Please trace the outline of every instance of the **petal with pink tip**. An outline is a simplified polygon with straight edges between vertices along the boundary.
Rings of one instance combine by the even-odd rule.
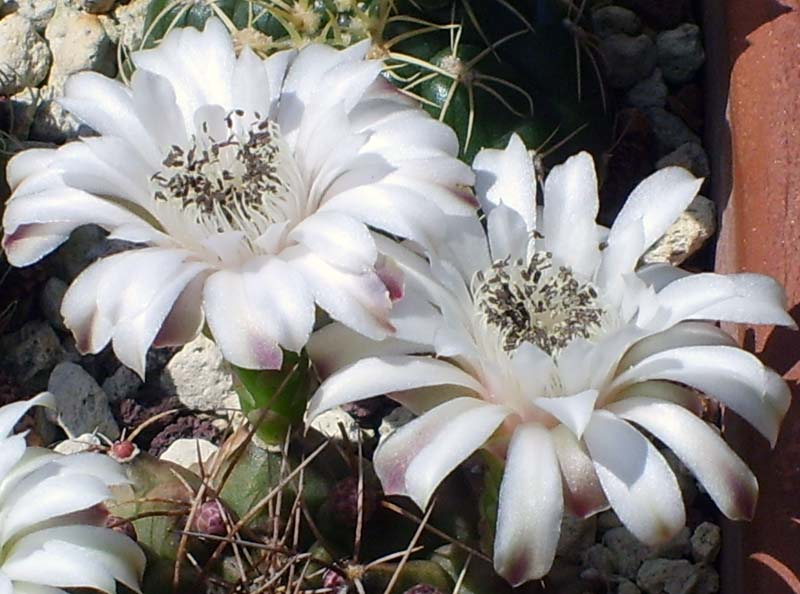
[[[532,423],[520,426],[515,430],[509,446],[505,468],[499,494],[497,527],[494,545],[494,567],[513,587],[548,574],[554,560],[559,537],[564,505],[561,488],[562,482],[555,446],[549,431],[541,425]]]

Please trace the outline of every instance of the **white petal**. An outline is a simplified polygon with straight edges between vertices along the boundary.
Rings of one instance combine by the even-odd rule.
[[[670,309],[670,324],[686,319],[704,319],[756,324],[776,324],[797,328],[796,324],[786,311],[787,299],[783,287],[772,278],[764,275],[745,273],[724,275],[711,273],[703,273],[684,277],[671,282],[658,292],[657,296],[661,305]]]
[[[134,108],[139,119],[156,142],[164,155],[173,145],[184,146],[188,145],[188,136],[181,112],[176,102],[176,97],[172,84],[164,77],[144,69],[136,69],[131,78],[131,91]]]
[[[441,385],[456,385],[479,394],[485,391],[480,383],[474,378],[450,363],[426,357],[406,356],[374,357],[361,360],[341,370],[324,381],[310,401],[307,416],[312,419],[321,413],[333,407],[378,395],[422,387]]]
[[[374,185],[357,187],[334,196],[322,206],[321,211],[330,211],[341,212],[373,227],[417,242],[426,247],[434,245],[446,222],[444,214],[424,197],[414,194],[408,188],[380,183]]]
[[[544,394],[550,385],[557,370],[551,357],[541,349],[532,343],[523,342],[514,352],[511,358],[511,363],[520,381],[522,393],[526,396],[528,402],[534,401]]]
[[[270,83],[268,74],[261,59],[246,45],[242,49],[236,62],[232,76],[232,96],[235,100],[238,108],[250,113],[258,113],[262,118],[270,115],[270,98],[273,92]]]
[[[452,400],[441,405],[397,430],[379,446],[374,455],[375,470],[387,494],[402,494],[410,496],[420,508],[425,508],[437,486],[452,470],[485,442],[510,412],[503,407],[487,404],[478,399],[466,397]]]
[[[162,347],[183,345],[193,340],[203,328],[205,318],[202,306],[203,288],[207,275],[201,274],[188,284],[176,300],[170,312],[167,316],[153,342],[153,347],[158,348]]]
[[[650,356],[624,372],[616,378],[613,387],[620,387],[651,379],[661,379],[683,383],[701,391],[723,403],[745,419],[767,438],[773,446],[777,439],[780,423],[791,402],[791,394],[787,385],[775,372],[765,367],[754,355],[737,348],[725,346],[690,346],[660,352]]]
[[[756,478],[744,463],[723,440],[718,433],[695,415],[678,405],[649,398],[632,397],[609,406],[610,411],[641,426],[670,448],[698,479],[714,502],[727,517],[736,520],[751,519],[754,515],[758,491],[758,484]]]
[[[644,227],[644,244],[641,249],[645,250],[658,240],[685,210],[696,195],[703,181],[694,177],[688,170],[678,167],[668,167],[659,170],[641,182],[630,194],[610,230],[608,241],[609,245],[616,242],[621,233],[630,225],[640,221]],[[637,258],[642,254],[637,254]]]
[[[78,575],[83,567],[87,567],[98,576],[105,574],[104,581],[109,576],[137,591],[144,570],[145,560],[143,552],[130,538],[108,529],[89,526],[62,526],[38,531],[23,537],[14,546],[10,557],[4,564],[3,569],[13,578],[62,586],[91,585],[91,583],[68,583],[70,572],[69,565]],[[49,563],[54,561],[64,573],[59,578],[52,574],[42,581],[42,569],[50,567]]]
[[[598,477],[612,507],[623,523],[638,539],[647,544],[654,545],[668,541],[685,525],[685,513],[680,489],[672,470],[654,446],[629,424],[604,411],[598,411],[593,416],[584,433],[584,439],[594,463]]]
[[[10,435],[18,421],[34,406],[54,406],[55,402],[54,397],[46,391],[30,399],[11,403],[4,406],[0,407],[0,439],[4,438]],[[5,473],[0,472],[0,477],[4,476]]]
[[[57,150],[48,148],[35,148],[23,151],[16,154],[8,161],[6,172],[7,180],[8,185],[12,191],[25,179],[42,171],[48,166],[57,155]]]
[[[493,209],[487,216],[487,232],[491,253],[492,261],[502,260],[510,256],[514,260],[526,257],[528,246],[531,236],[524,221],[515,210],[501,204]]]
[[[576,273],[586,278],[592,278],[600,261],[599,247],[595,235],[596,220],[599,204],[596,176],[592,157],[586,151],[569,158],[564,164],[552,168],[545,182],[543,220],[539,230],[544,234],[544,241],[546,249],[554,254],[557,260],[568,266]]]
[[[86,509],[109,498],[110,493],[104,482],[91,476],[74,477],[57,475],[29,484],[31,481],[21,481],[13,491],[5,494],[2,518],[2,541],[7,541],[15,535],[40,522],[70,513]],[[81,488],[75,488],[77,479]]]
[[[145,160],[155,170],[160,164],[161,156],[155,141],[138,117],[130,90],[121,83],[94,72],[81,72],[71,76],[65,84],[65,95],[59,101],[68,111],[102,135],[115,136],[125,139]]]
[[[578,439],[580,439],[592,415],[599,394],[597,390],[591,389],[577,394],[566,396],[536,398],[533,403],[538,407],[550,413],[571,430]]]
[[[555,557],[564,507],[561,474],[553,440],[548,430],[537,424],[527,424],[516,428],[510,443],[499,495],[497,528],[494,545],[494,564],[496,571],[514,586],[542,577],[548,573]]]
[[[564,425],[559,425],[550,430],[555,447],[563,480],[562,489],[566,508],[574,515],[579,518],[586,518],[609,508],[609,504],[600,484],[591,458],[582,442],[578,441],[573,432]]]
[[[178,298],[191,281],[207,268],[207,264],[195,262],[184,265],[161,287],[156,295],[149,301],[144,309],[134,316],[124,318],[116,326],[113,333],[113,345],[114,353],[120,361],[135,371],[144,379],[147,352],[154,341],[167,317],[172,310]]]
[[[305,219],[289,233],[289,239],[299,242],[329,263],[350,272],[361,273],[373,269],[377,256],[377,250],[370,234],[365,225],[342,213],[336,212],[319,212]]]
[[[536,178],[532,160],[519,136],[513,134],[505,150],[483,149],[477,154],[473,162],[473,167],[476,175],[475,186],[477,195],[484,212],[488,214],[494,207],[503,204],[517,211],[524,221],[528,230],[532,231],[536,225]]]
[[[278,258],[265,257],[251,259],[238,270],[220,270],[207,279],[204,290],[204,307],[209,326],[226,359],[237,366],[253,369],[279,369],[283,360],[279,344],[290,350],[299,351],[305,344],[312,329],[314,318],[314,303],[305,281],[292,267]]]
[[[302,248],[285,250],[282,255],[303,277],[317,304],[334,319],[339,321],[368,337],[379,340],[392,333],[394,329],[389,320],[389,316],[392,304],[388,289],[376,273],[370,272],[359,274],[352,274],[332,266],[316,255]]]
[[[650,356],[661,351],[688,346],[716,345],[727,346],[736,346],[735,342],[731,336],[717,327],[707,323],[699,322],[682,322],[662,332],[648,336],[631,346],[620,363],[619,370],[624,370]]]

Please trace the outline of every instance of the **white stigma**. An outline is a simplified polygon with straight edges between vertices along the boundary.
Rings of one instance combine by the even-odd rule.
[[[598,301],[598,292],[591,283],[579,281],[568,267],[553,265],[551,253],[537,251],[526,264],[522,259],[513,261],[509,258],[494,262],[488,269],[478,272],[473,279],[473,295],[485,322],[499,331],[502,349],[511,354],[523,342],[531,342],[552,356],[576,338],[591,338],[601,326],[606,313]]]

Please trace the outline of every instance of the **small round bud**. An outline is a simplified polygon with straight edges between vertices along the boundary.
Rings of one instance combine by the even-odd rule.
[[[105,521],[105,526],[110,529],[126,536],[136,542],[138,541],[136,530],[132,523],[127,519],[112,515],[109,515]]]
[[[220,502],[215,500],[202,503],[196,513],[193,524],[195,531],[205,534],[215,536],[221,536],[227,534],[228,530],[225,521],[225,513]]]
[[[121,463],[129,462],[139,454],[139,449],[133,442],[124,440],[122,441],[117,441],[111,445],[108,452],[109,456]]]

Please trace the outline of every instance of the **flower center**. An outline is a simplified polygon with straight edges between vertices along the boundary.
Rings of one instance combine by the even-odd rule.
[[[255,120],[239,109],[224,117],[224,122],[204,121],[188,147],[172,146],[162,163],[162,169],[151,178],[155,200],[180,205],[186,216],[205,226],[209,232],[242,231],[250,238],[258,237],[270,224],[292,219],[297,206],[292,199],[292,186],[296,176],[293,169],[293,159],[282,140],[278,124],[255,113]]]
[[[554,355],[577,337],[589,338],[600,328],[605,312],[598,302],[598,292],[591,283],[579,281],[567,266],[554,266],[551,253],[537,251],[526,264],[522,259],[512,261],[508,258],[494,262],[488,269],[478,272],[473,281],[473,295],[485,322],[499,331],[502,349],[511,353],[524,342],[531,342],[549,354]]]

